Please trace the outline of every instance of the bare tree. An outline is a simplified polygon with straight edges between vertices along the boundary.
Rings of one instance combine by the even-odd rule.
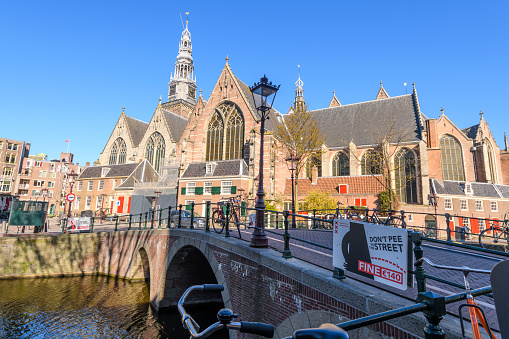
[[[278,149],[282,152],[283,160],[291,156],[298,158],[295,174],[295,196],[298,197],[298,179],[304,168],[308,160],[321,155],[321,147],[324,143],[324,137],[317,125],[316,120],[311,113],[307,110],[307,106],[298,105],[293,109],[293,113],[284,115],[284,123],[277,126],[277,130],[275,134]],[[296,203],[296,210],[298,210],[298,203]]]
[[[361,167],[361,174],[369,174],[380,183],[388,193],[388,206],[390,210],[396,208],[397,200],[392,184],[398,173],[400,174],[398,179],[403,180],[405,185],[416,178],[416,171],[417,159],[400,153],[402,144],[410,141],[412,132],[399,130],[396,126],[395,121],[389,124],[385,124],[379,128],[373,130],[372,137],[372,147],[363,153],[362,157],[353,154]],[[401,187],[401,182],[396,182],[396,188]],[[401,173],[406,174],[401,178]],[[398,154],[397,160],[394,156]]]

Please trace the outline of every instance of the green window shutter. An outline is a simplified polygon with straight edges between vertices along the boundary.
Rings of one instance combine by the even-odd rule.
[[[192,207],[191,205],[185,205],[185,210],[190,211],[191,211]]]
[[[237,189],[236,186],[231,186],[231,194],[236,194]]]
[[[245,216],[246,214],[246,210],[243,208],[241,208],[241,216]],[[241,202],[241,207],[246,207],[246,202],[244,201]]]
[[[215,195],[220,194],[221,190],[221,187],[212,187],[212,190],[211,191],[213,195]]]
[[[198,195],[202,195],[203,193],[204,188],[202,187],[196,187],[195,190],[195,194]]]
[[[186,188],[184,187],[182,188],[181,189],[181,195],[186,195]]]

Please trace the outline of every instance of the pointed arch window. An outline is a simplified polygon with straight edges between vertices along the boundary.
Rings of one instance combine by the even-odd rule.
[[[440,139],[441,160],[442,172],[443,180],[449,180],[464,181],[464,167],[460,143],[456,139],[451,136],[447,135],[443,135]]]
[[[223,120],[220,114],[216,112],[210,122],[207,131],[207,140],[206,159],[207,161],[222,160],[223,156],[223,143],[224,125]]]
[[[118,149],[117,139],[113,144],[110,151],[109,164],[109,165],[113,165],[117,163]]]
[[[321,157],[317,155],[312,155],[307,162],[306,167],[306,172],[308,177],[311,178],[312,174],[312,170],[314,166],[316,166],[318,171],[318,177],[322,177],[322,164]]]
[[[127,149],[126,144],[124,140],[120,138],[117,139],[117,140],[119,147],[119,153],[118,160],[118,164],[122,164],[126,163]]]
[[[165,142],[163,137],[159,132],[154,132],[150,137],[147,143],[145,155],[146,159],[150,162],[156,171],[159,171],[161,165],[163,161],[165,154]]]
[[[234,105],[230,111],[230,113],[226,129],[226,160],[233,159],[241,159],[243,156],[244,132],[244,123],[243,118],[239,110]]]
[[[414,153],[410,150],[406,148],[401,148],[396,153],[394,159],[394,163],[396,187],[396,192],[401,202],[412,203],[417,203],[417,189],[416,166],[416,161]]]
[[[335,154],[335,155],[332,162],[332,176],[349,176],[350,174],[349,158],[346,154],[342,152],[339,152]]]
[[[492,183],[496,183],[496,172],[494,158],[494,154],[493,149],[490,142],[486,140],[485,143],[487,147],[488,166],[489,170],[489,178],[486,178]]]
[[[381,157],[379,153],[372,149],[365,151],[362,157],[361,162],[361,174],[364,175],[372,175],[381,174]]]

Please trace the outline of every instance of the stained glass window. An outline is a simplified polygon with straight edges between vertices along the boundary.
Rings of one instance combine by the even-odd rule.
[[[416,164],[414,152],[406,148],[400,148],[397,152],[394,158],[394,164],[396,187],[396,193],[399,197],[400,201],[408,203],[417,203],[417,191]]]
[[[154,132],[150,137],[147,143],[146,150],[146,158],[152,165],[156,171],[159,171],[161,165],[165,155],[165,142],[163,137],[159,132]]]
[[[223,121],[220,114],[217,111],[212,118],[209,124],[207,132],[207,140],[206,159],[207,161],[222,160],[223,156],[223,144],[224,126]]]
[[[381,157],[377,151],[371,149],[364,152],[364,153],[361,160],[361,174],[364,175],[381,174]]]
[[[348,156],[344,153],[343,152],[339,152],[335,154],[335,155],[332,162],[332,176],[348,176],[350,175],[349,164],[349,160]]]
[[[451,180],[464,181],[464,168],[460,145],[458,141],[454,138],[448,135],[443,135],[440,139],[441,160],[442,168],[442,172],[443,180]]]

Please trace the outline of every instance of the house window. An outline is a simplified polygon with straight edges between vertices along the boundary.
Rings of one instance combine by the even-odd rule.
[[[231,191],[232,185],[232,181],[222,181],[221,184],[221,194],[225,194],[228,195],[232,194]]]
[[[6,154],[5,162],[8,163],[15,163],[15,158],[17,157],[13,154]]]
[[[98,190],[102,191],[104,186],[104,180],[100,180],[98,186]]]
[[[498,203],[496,201],[492,201],[491,200],[490,205],[491,212],[498,212]]]
[[[93,187],[93,181],[88,181],[88,189],[86,190],[91,191],[92,191]]]
[[[7,192],[10,191],[10,183],[11,185],[10,181],[4,181],[1,186],[1,191]]]
[[[13,169],[9,167],[4,167],[3,171],[3,175],[6,176],[12,176],[13,172]]]
[[[18,149],[18,145],[17,144],[13,144],[12,149],[14,151],[16,151]]]
[[[101,176],[103,177],[107,175],[110,170],[110,168],[102,168],[101,172]]]
[[[206,174],[211,174],[212,172],[213,167],[211,163],[207,163],[206,166]]]
[[[338,187],[338,192],[341,194],[348,194],[348,185],[346,184],[340,184]]]
[[[470,219],[468,218],[463,218],[462,221],[462,226],[468,229],[470,229]]]
[[[38,180],[34,180],[33,185],[33,186],[38,187],[44,187],[44,181]]]
[[[98,196],[97,198],[96,205],[96,209],[97,209],[101,208],[102,202],[102,196]]]
[[[473,191],[472,188],[471,183],[465,183],[465,186],[464,191],[466,195],[473,195]]]
[[[483,204],[481,200],[477,200],[476,199],[475,204],[476,211],[483,211]]]
[[[48,186],[46,187],[50,188],[54,188],[55,186],[55,182],[49,181],[48,182]]]
[[[485,219],[478,219],[479,231],[480,232],[481,232],[486,229],[486,226]]]
[[[75,209],[79,209],[81,197],[77,197],[75,201]]]
[[[84,181],[78,181],[78,183],[77,190],[80,191],[82,190],[83,182]]]
[[[463,211],[468,211],[468,205],[467,200],[463,199],[461,199],[460,202],[460,209]]]
[[[49,178],[56,178],[56,173],[54,172],[49,172]]]
[[[204,182],[204,194],[206,195],[210,195],[212,194],[212,190],[213,182]]]
[[[453,209],[452,204],[452,199],[450,198],[445,198],[444,201],[444,209],[447,210],[451,210]]]
[[[46,177],[46,171],[40,171],[39,173],[39,177]]]
[[[7,149],[10,150],[12,150],[13,144],[12,143],[8,143]]]
[[[91,197],[89,196],[86,197],[86,202],[85,209],[90,209],[91,201]]]
[[[48,191],[48,197],[51,198],[53,197],[53,191]]]
[[[114,189],[116,188],[116,180],[113,180],[112,183],[113,190]]]
[[[196,182],[188,182],[186,185],[187,189],[186,190],[186,195],[195,195]]]
[[[355,198],[354,201],[354,205],[357,206],[367,207],[367,199],[365,198]]]
[[[414,220],[413,214],[412,215],[411,213],[406,215],[408,218],[408,222],[413,222]]]

